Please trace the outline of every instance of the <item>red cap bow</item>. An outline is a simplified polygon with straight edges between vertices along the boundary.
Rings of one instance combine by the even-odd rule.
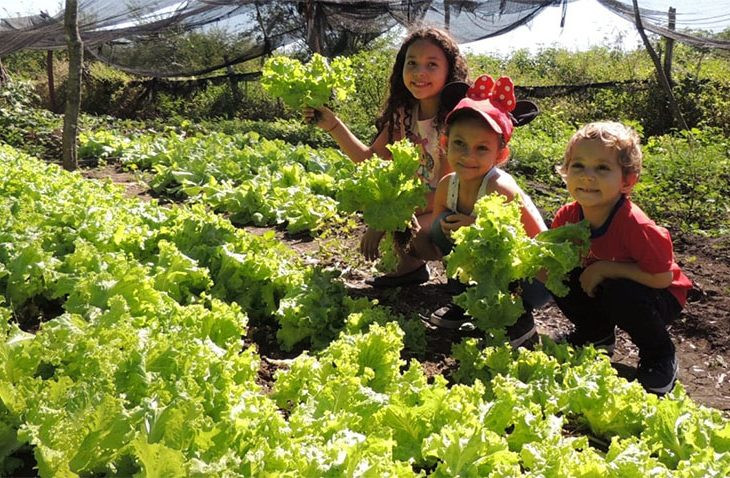
[[[495,83],[490,75],[484,74],[477,78],[473,86],[467,90],[467,97],[479,101],[489,99],[493,105],[508,112],[512,111],[515,107],[516,101],[514,93],[514,86],[510,77],[501,77]]]
[[[510,140],[514,126],[509,112],[515,109],[516,102],[513,81],[508,77],[501,77],[495,82],[490,75],[485,74],[478,77],[473,85],[467,90],[465,98],[460,101],[446,117],[447,124],[451,116],[458,110],[468,108],[477,111],[497,133],[502,134],[506,143]]]

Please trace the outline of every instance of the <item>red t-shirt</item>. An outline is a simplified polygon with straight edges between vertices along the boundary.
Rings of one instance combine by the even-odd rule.
[[[674,259],[672,240],[668,231],[664,228],[655,224],[642,210],[627,198],[622,198],[604,225],[592,232],[590,251],[584,262],[584,266],[602,260],[616,262],[636,262],[642,271],[653,274],[672,270],[673,280],[668,289],[677,300],[680,306],[684,307],[688,290],[692,288],[692,282],[681,270]],[[551,227],[555,228],[568,223],[577,223],[583,219],[582,209],[576,201],[560,208],[555,217]]]

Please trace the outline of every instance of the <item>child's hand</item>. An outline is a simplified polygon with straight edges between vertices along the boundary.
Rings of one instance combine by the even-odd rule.
[[[605,261],[599,261],[587,266],[581,274],[579,280],[582,288],[589,297],[595,297],[596,287],[607,277],[604,268]]]
[[[379,256],[378,246],[384,235],[384,232],[368,228],[363,236],[361,240],[360,247],[361,252],[367,260],[376,260]]]
[[[305,122],[309,124],[314,124],[320,128],[328,132],[333,130],[337,125],[339,121],[333,112],[328,108],[324,106],[318,108],[304,108],[302,111],[302,115]]]
[[[451,233],[461,227],[470,225],[474,223],[475,218],[469,215],[458,213],[454,213],[442,219],[440,223],[443,233],[449,238],[451,237]]]

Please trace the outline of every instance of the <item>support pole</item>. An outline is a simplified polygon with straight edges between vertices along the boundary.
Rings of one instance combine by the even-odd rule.
[[[235,75],[235,71],[231,64],[226,65],[226,70],[231,91],[233,99],[236,105],[237,106],[241,104],[241,95]],[[227,64],[229,61],[228,57],[224,55],[224,60]]]
[[[63,165],[64,169],[72,171],[78,168],[77,148],[78,120],[80,108],[81,86],[81,71],[83,56],[83,49],[78,28],[77,14],[78,10],[78,0],[66,0],[64,23],[67,39],[69,62],[69,68],[67,84],[67,95],[65,108],[63,134]]]
[[[666,51],[664,61],[664,71],[671,86],[672,82],[673,84],[671,71],[672,69],[672,61],[673,53],[674,39],[667,37],[665,39],[665,49]],[[668,29],[674,31],[676,26],[676,9],[673,7],[669,7],[668,16]]]
[[[683,130],[690,130],[675,99],[670,85],[658,56],[648,39],[644,30],[639,11],[637,0],[633,0],[636,26],[638,31],[651,58],[654,63],[659,81],[663,87],[667,95],[667,99],[670,105],[676,119]]]
[[[308,0],[305,5],[305,15],[307,27],[307,42],[309,47],[312,52],[322,54],[324,45],[323,44],[323,21],[321,17],[320,6],[318,2],[314,0]]]
[[[444,25],[446,30],[450,32],[450,16],[451,4],[450,0],[444,0]]]
[[[48,82],[49,100],[49,111],[55,112],[56,105],[55,92],[54,78],[53,65],[53,50],[47,50],[46,63],[47,78]]]
[[[9,82],[9,76],[6,71],[2,63],[2,58],[0,58],[0,86],[4,86],[5,84]]]

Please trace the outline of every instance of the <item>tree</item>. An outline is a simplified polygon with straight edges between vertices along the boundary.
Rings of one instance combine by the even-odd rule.
[[[64,121],[62,147],[63,151],[63,167],[70,171],[78,168],[77,154],[78,117],[79,117],[81,89],[81,69],[83,57],[83,49],[78,27],[77,15],[78,9],[78,0],[66,0],[64,23],[67,39],[69,62],[69,69],[67,83],[67,94]]]

